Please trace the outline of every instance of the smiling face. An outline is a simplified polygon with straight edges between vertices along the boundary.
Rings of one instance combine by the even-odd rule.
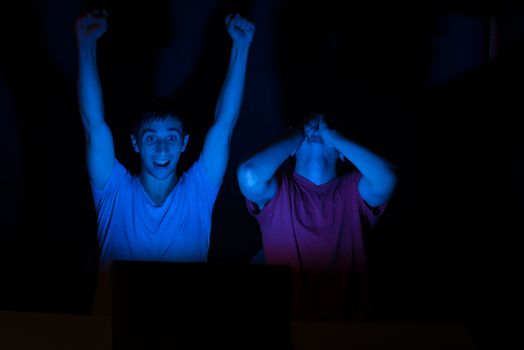
[[[132,135],[132,141],[135,152],[139,153],[141,158],[141,174],[152,177],[158,180],[164,180],[175,175],[176,167],[181,154],[185,149],[188,139],[188,135],[184,135],[182,123],[178,118],[170,116],[163,119],[157,119],[145,123],[136,135]]]

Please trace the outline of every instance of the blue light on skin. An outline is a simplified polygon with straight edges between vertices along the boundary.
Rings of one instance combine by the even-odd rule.
[[[373,207],[378,207],[387,201],[391,196],[396,184],[396,176],[389,163],[373,153],[343,137],[335,129],[330,129],[322,115],[316,115],[304,125],[305,140],[296,152],[296,159],[295,172],[317,185],[326,183],[337,177],[336,168],[337,160],[347,158],[365,175],[359,183],[359,192],[366,202]]]
[[[325,143],[321,135],[319,127],[322,116],[316,115],[304,125],[303,129],[305,137],[303,142],[295,154],[296,159],[295,172],[318,185],[325,183],[336,177],[336,169],[337,159],[344,159],[340,152],[333,147]]]
[[[181,121],[175,117],[166,117],[168,118],[155,120],[145,125],[139,132],[139,141],[133,134],[131,137],[134,150],[140,155],[141,161],[141,168],[139,176],[140,181],[146,191],[154,202],[158,204],[163,203],[165,198],[175,186],[177,182],[176,169],[180,156],[187,146],[189,135],[184,135],[183,128]]]

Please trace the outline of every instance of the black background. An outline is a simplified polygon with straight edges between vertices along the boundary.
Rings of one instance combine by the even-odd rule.
[[[371,320],[465,320],[476,332],[498,320],[522,319],[522,288],[517,286],[521,275],[522,156],[521,127],[517,127],[521,115],[522,10],[512,0],[490,5],[473,1],[454,2],[430,1],[418,6],[408,2],[266,1],[225,1],[221,0],[133,2],[129,1],[40,1],[8,2],[2,10],[0,71],[1,153],[1,196],[0,241],[2,288],[0,308],[13,310],[82,313],[89,311],[96,275],[96,221],[85,165],[83,134],[76,97],[76,51],[74,20],[80,11],[95,7],[109,10],[109,30],[99,42],[98,60],[105,101],[106,119],[114,134],[117,157],[133,170],[137,165],[129,143],[130,126],[140,105],[150,96],[176,96],[187,115],[192,133],[188,151],[180,165],[183,170],[199,153],[227,67],[230,42],[223,21],[228,12],[238,12],[255,22],[257,28],[250,54],[242,113],[234,133],[229,167],[215,208],[209,261],[249,262],[261,247],[257,222],[248,214],[233,173],[243,156],[273,139],[316,107],[327,107],[344,133],[393,162],[399,169],[400,185],[381,222],[367,239],[371,284]],[[498,34],[497,60],[489,60],[490,19],[497,18]]]

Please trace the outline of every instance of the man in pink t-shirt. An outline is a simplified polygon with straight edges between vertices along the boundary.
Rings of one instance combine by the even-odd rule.
[[[286,136],[247,159],[239,167],[237,175],[241,191],[247,199],[248,209],[258,220],[262,234],[263,248],[267,264],[287,264],[293,269],[293,316],[295,320],[358,320],[364,317],[367,290],[366,265],[363,237],[364,232],[374,226],[395,189],[397,180],[393,167],[384,159],[346,138],[327,125],[323,116],[315,115],[305,125],[303,130],[294,129]],[[336,166],[338,158],[350,160],[356,168],[354,172],[341,176],[336,175]],[[297,157],[293,174],[284,174],[278,171],[280,167],[291,156]]]

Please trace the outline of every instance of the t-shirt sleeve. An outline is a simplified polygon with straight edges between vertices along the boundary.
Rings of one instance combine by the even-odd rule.
[[[361,215],[369,224],[371,228],[375,226],[382,215],[387,205],[387,202],[377,207],[372,207],[364,200],[360,194],[359,187],[359,183],[363,175],[358,171],[353,171],[349,176],[349,178],[351,189],[357,199],[357,204]]]
[[[119,161],[115,159],[113,169],[111,174],[109,178],[105,184],[102,189],[98,189],[91,183],[92,192],[96,210],[100,212],[104,206],[108,205],[116,195],[117,190],[122,183],[126,178],[131,176],[127,170]]]
[[[253,216],[258,220],[260,224],[270,221],[273,215],[276,206],[280,198],[286,190],[287,186],[288,186],[287,182],[286,175],[278,175],[278,188],[275,194],[271,200],[261,209],[259,208],[257,204],[253,202],[246,198],[246,203],[248,211]]]
[[[248,211],[251,215],[255,216],[255,217],[260,214],[261,211],[257,205],[253,202],[246,198],[245,199]]]
[[[113,211],[115,204],[123,186],[125,186],[124,182],[128,181],[132,177],[122,164],[115,159],[112,173],[102,189],[98,189],[91,183],[92,192],[96,211],[99,229],[98,230],[98,238],[101,245],[104,246],[107,240],[110,240],[108,227],[113,215]]]

